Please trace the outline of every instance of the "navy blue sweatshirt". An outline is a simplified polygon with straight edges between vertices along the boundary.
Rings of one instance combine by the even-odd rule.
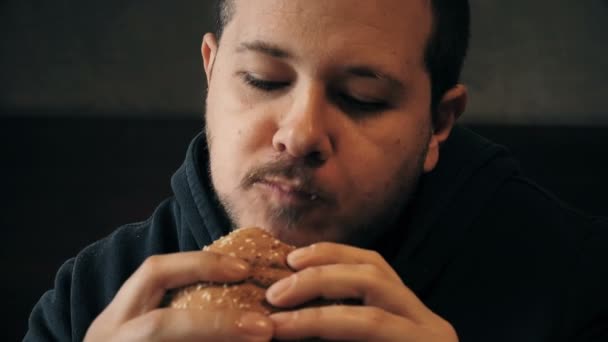
[[[408,285],[429,308],[453,324],[461,341],[608,341],[608,221],[588,217],[568,207],[521,175],[517,164],[504,149],[461,127],[456,127],[441,149],[440,162],[434,171],[422,177],[417,192],[401,220],[371,246],[380,252]],[[207,174],[208,154],[202,133],[192,141],[183,164],[171,179],[174,195],[160,204],[147,221],[123,226],[106,238],[89,246],[62,266],[57,274],[54,288],[44,294],[32,311],[25,341],[81,341],[94,318],[107,306],[123,283],[149,255],[197,250],[229,232],[230,224],[217,202]]]

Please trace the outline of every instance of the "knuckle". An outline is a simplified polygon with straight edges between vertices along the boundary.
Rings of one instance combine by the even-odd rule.
[[[158,267],[161,261],[161,257],[158,255],[154,255],[147,257],[144,261],[141,268],[149,269],[153,269]]]
[[[338,316],[346,318],[351,318],[351,319],[355,318],[359,318],[359,314],[357,311],[353,312],[352,307],[348,305],[338,304],[340,305],[333,305],[331,308],[335,311]]]
[[[293,318],[296,320],[300,319],[307,320],[313,320],[315,319],[321,321],[325,320],[325,316],[327,316],[327,308],[325,307],[313,307],[308,309],[304,310],[300,313],[296,313],[297,316]]]
[[[204,267],[214,266],[219,265],[228,261],[232,257],[213,252],[208,252],[208,251],[202,253],[200,258],[198,258],[199,266]]]
[[[214,265],[218,263],[220,259],[220,255],[216,253],[207,251],[203,251],[205,252],[201,252],[198,258],[196,258],[196,264],[199,269],[202,269],[211,265]]]
[[[386,276],[384,272],[376,265],[372,264],[363,264],[365,265],[361,265],[362,271],[363,272],[368,275],[367,279],[374,282],[380,279],[384,279]]]
[[[449,338],[448,342],[449,341],[457,341],[458,339],[456,330],[453,325],[449,322],[445,320],[441,319],[441,323],[439,324],[438,329],[445,338]]]
[[[375,262],[380,263],[384,263],[385,261],[381,254],[378,252],[374,250],[369,250],[367,251],[369,259]]]
[[[201,273],[201,275],[207,276],[217,274],[217,272],[223,270],[222,263],[223,259],[221,255],[213,252],[202,252],[195,260],[193,264],[196,268],[196,271]]]
[[[317,267],[310,267],[303,270],[298,273],[295,275],[300,276],[304,278],[309,278],[314,279],[318,278],[323,277],[323,276],[325,272],[326,266],[319,266]]]
[[[146,258],[144,262],[142,264],[140,268],[142,274],[143,274],[144,278],[153,278],[156,273],[161,266],[162,261],[162,257],[158,255],[154,255]]]
[[[135,331],[134,331],[141,340],[152,340],[160,335],[163,326],[165,321],[164,315],[159,311],[154,311],[149,313],[141,319],[140,323]]]
[[[361,333],[365,336],[361,336],[364,340],[373,339],[375,332],[384,329],[387,323],[387,316],[384,311],[378,308],[371,307],[366,310],[364,315],[357,320],[361,325]]]
[[[199,270],[205,270],[205,275],[210,276],[219,276],[221,275],[226,276],[232,274],[229,272],[235,268],[229,267],[235,263],[234,257],[217,253],[211,252],[205,252],[197,261],[197,266]]]
[[[384,324],[386,321],[386,315],[384,311],[380,309],[375,307],[371,307],[367,314],[367,324],[368,324],[372,327],[377,327]]]
[[[112,329],[116,327],[108,322],[105,316],[103,311],[92,323],[88,329],[85,335],[84,340],[86,342],[96,341],[100,341],[104,339],[108,340],[108,336],[112,336]]]

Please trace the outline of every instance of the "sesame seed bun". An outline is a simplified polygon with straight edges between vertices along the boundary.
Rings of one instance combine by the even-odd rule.
[[[207,246],[203,250],[241,258],[250,263],[252,270],[251,276],[243,282],[222,284],[205,282],[195,284],[179,289],[172,294],[171,300],[168,307],[184,309],[193,308],[219,310],[234,310],[253,311],[268,315],[281,310],[269,304],[265,299],[266,289],[275,282],[294,273],[287,264],[286,257],[296,247],[283,243],[261,228],[242,228],[236,230]]]

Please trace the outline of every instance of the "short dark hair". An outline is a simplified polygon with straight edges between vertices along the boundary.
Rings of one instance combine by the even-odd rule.
[[[433,113],[437,113],[437,107],[444,94],[458,83],[468,48],[470,36],[470,9],[468,0],[431,0],[433,12],[433,31],[427,45],[425,53],[425,64],[431,80],[431,108]],[[219,41],[225,27],[233,17],[235,9],[234,0],[218,0],[216,6],[216,35]]]

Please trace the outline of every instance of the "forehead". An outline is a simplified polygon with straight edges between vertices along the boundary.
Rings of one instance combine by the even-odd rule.
[[[432,29],[432,12],[429,0],[254,0],[235,0],[234,16],[225,29],[223,38],[234,44],[239,44],[245,41],[264,41],[281,46],[305,59],[329,57],[335,59],[372,59],[387,62],[398,62],[403,65],[422,63],[426,45]]]

